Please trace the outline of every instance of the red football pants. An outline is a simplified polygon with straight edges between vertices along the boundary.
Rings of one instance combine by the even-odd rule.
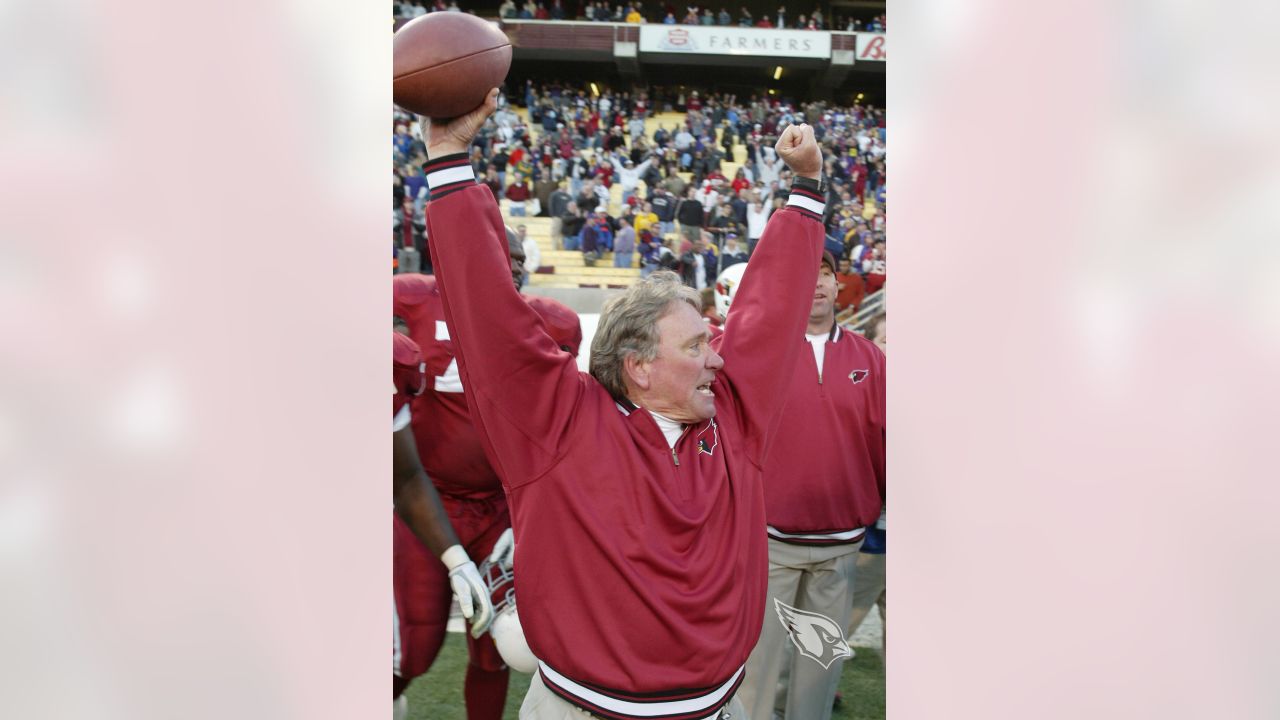
[[[397,515],[394,519],[393,549],[393,580],[401,653],[399,676],[406,682],[426,672],[432,664],[444,641],[452,599],[452,590],[444,564],[425,547]],[[511,524],[505,496],[499,492],[495,497],[483,500],[465,500],[442,496],[442,501],[462,545],[477,566],[491,553],[498,538]],[[504,670],[505,665],[490,635],[486,634],[478,640],[466,634],[471,665],[487,671]]]

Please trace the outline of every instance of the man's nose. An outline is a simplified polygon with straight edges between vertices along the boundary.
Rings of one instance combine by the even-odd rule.
[[[709,350],[706,364],[706,368],[718,371],[723,368],[724,362],[722,357],[714,350]]]

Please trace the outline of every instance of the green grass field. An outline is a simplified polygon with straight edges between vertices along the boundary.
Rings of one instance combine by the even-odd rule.
[[[411,720],[466,720],[462,691],[466,660],[466,647],[462,635],[449,632],[444,646],[429,673],[416,679],[407,690]],[[884,666],[878,651],[870,648],[856,648],[856,657],[845,664],[840,686],[843,702],[833,715],[833,720],[872,720],[885,718]],[[528,687],[530,676],[512,671],[504,719],[516,720],[520,704]]]

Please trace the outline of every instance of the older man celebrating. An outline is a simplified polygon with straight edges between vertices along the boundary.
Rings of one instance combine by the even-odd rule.
[[[761,466],[782,407],[776,379],[789,376],[803,346],[776,340],[801,334],[810,305],[822,237],[821,154],[808,126],[788,127],[777,148],[798,177],[786,208],[772,218],[735,298],[734,315],[713,349],[697,296],[670,273],[656,272],[604,306],[591,351],[590,375],[580,373],[509,283],[502,220],[491,192],[476,183],[464,151],[495,105],[496,89],[476,111],[430,129],[428,168],[430,246],[472,416],[506,491],[513,518],[519,616],[539,665],[519,717],[539,720],[595,716],[616,719],[742,717],[741,704],[733,699],[764,617],[768,559]]]

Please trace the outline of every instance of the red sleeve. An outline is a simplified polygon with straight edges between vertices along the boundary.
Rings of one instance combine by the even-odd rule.
[[[808,346],[803,341],[804,328],[812,302],[823,238],[822,215],[824,207],[819,194],[793,188],[786,208],[771,217],[742,278],[725,323],[724,334],[713,342],[724,359],[724,368],[721,372],[736,398],[735,406],[756,465],[761,464],[767,443],[786,399],[778,388],[785,387],[800,350]]]
[[[478,185],[464,155],[453,155],[432,160],[427,166],[431,197],[427,209],[431,256],[470,411],[494,467],[505,484],[514,488],[539,476],[558,455],[559,444],[584,387],[573,358],[559,348],[546,331],[539,315],[527,304],[512,284],[504,224],[492,194],[486,186]]]

